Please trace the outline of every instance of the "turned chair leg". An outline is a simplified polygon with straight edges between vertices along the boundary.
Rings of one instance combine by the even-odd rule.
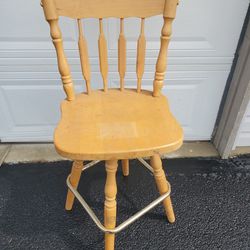
[[[124,176],[128,176],[129,174],[129,160],[128,159],[124,159],[123,161],[122,159],[122,171]]]
[[[82,171],[83,166],[83,162],[81,161],[74,161],[72,165],[71,175],[70,180],[72,186],[77,189],[77,188],[80,178]],[[68,189],[68,190],[65,207],[66,210],[71,210],[74,202],[74,198],[75,198],[74,194]]]
[[[158,190],[161,195],[167,192],[168,191],[168,187],[166,177],[164,171],[162,167],[162,162],[160,156],[157,154],[156,154],[150,158],[150,162],[152,167],[154,171],[154,175]],[[164,207],[166,212],[167,217],[170,223],[174,223],[175,221],[175,217],[171,200],[170,196],[168,196],[163,202]]]
[[[116,224],[116,196],[117,192],[116,177],[116,173],[118,165],[117,160],[108,160],[110,161],[106,161],[105,168],[106,166],[106,172],[107,174],[105,188],[105,194],[104,215],[104,224],[106,228],[111,229],[115,228]],[[112,250],[114,249],[115,241],[115,235],[113,234],[105,233],[105,250]]]

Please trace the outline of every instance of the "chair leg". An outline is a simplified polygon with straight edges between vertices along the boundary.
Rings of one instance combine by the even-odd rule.
[[[129,174],[129,160],[128,159],[124,159],[123,161],[122,159],[122,171],[124,176],[128,176]]]
[[[160,157],[157,153],[150,158],[150,162],[152,167],[154,170],[154,175],[158,190],[161,195],[167,192],[168,191],[168,187],[166,177],[164,171],[162,167],[162,162]],[[170,223],[174,223],[175,221],[175,217],[171,200],[170,196],[168,196],[163,202],[164,207],[166,212],[167,217]]]
[[[72,165],[71,175],[70,179],[71,185],[75,188],[77,188],[80,178],[82,171],[83,166],[83,162],[81,161],[74,161]],[[65,209],[67,210],[71,210],[74,202],[74,198],[75,198],[74,194],[68,189],[67,197],[66,200]]]
[[[107,174],[105,188],[105,195],[104,216],[104,223],[105,227],[109,229],[113,229],[116,225],[116,196],[117,192],[116,177],[116,173],[118,165],[117,160],[108,160],[110,161],[106,161],[105,165]],[[105,236],[105,250],[114,250],[115,240],[115,235],[113,234],[106,233]]]

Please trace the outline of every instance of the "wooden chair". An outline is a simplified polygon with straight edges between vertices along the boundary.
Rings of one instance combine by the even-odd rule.
[[[66,210],[71,210],[75,196],[97,225],[105,234],[105,249],[114,249],[115,234],[123,229],[159,203],[163,202],[168,220],[173,223],[175,219],[170,197],[170,186],[166,179],[162,166],[160,154],[174,151],[182,145],[183,137],[182,129],[169,110],[167,98],[161,94],[166,67],[166,55],[172,31],[171,26],[176,14],[176,8],[178,0],[62,0],[42,0],[41,4],[44,10],[45,17],[50,26],[51,37],[57,53],[58,66],[67,100],[62,101],[61,108],[62,117],[55,131],[54,138],[54,143],[57,151],[60,155],[73,160],[72,170],[67,180],[67,184],[69,188],[66,201]],[[120,225],[116,227],[116,173],[118,165],[118,160],[122,160],[122,169],[125,176],[129,176],[129,159],[138,158],[146,167],[153,171],[157,187],[161,196],[142,210]],[[104,220],[103,226],[91,209],[77,191],[78,185],[82,171],[92,166],[100,160],[105,160],[107,177],[105,188]],[[78,44],[82,71],[86,84],[86,93],[75,94],[69,66],[64,53],[62,37],[58,22],[59,15],[77,19],[79,32],[79,39]],[[161,43],[153,85],[153,92],[140,89],[144,70],[146,42],[144,31],[145,18],[155,15],[163,15],[164,22],[161,34]],[[90,17],[99,19],[100,32],[98,41],[100,70],[103,80],[103,90],[91,90],[91,76],[87,45],[83,32],[81,19]],[[137,89],[126,89],[124,80],[126,69],[126,41],[124,33],[124,19],[128,17],[137,17],[141,19],[141,30],[138,38],[136,71],[137,75]],[[118,43],[118,69],[120,77],[120,89],[108,89],[108,66],[107,45],[103,27],[103,18],[115,17],[120,19],[120,33]],[[150,165],[141,158],[150,157]],[[83,162],[93,160],[92,162],[84,166]]]

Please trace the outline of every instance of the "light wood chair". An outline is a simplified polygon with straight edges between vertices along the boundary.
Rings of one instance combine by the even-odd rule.
[[[105,249],[109,250],[114,249],[115,234],[123,229],[162,201],[168,219],[172,224],[175,219],[170,197],[170,186],[166,179],[162,166],[160,155],[176,150],[182,145],[183,137],[182,129],[169,110],[167,98],[161,94],[166,68],[167,51],[172,31],[172,23],[175,17],[178,0],[59,0],[42,0],[41,4],[44,10],[45,17],[49,24],[51,37],[57,53],[58,67],[67,98],[61,104],[62,117],[55,131],[54,138],[55,148],[60,155],[73,160],[72,170],[67,180],[67,184],[69,188],[66,201],[66,210],[71,210],[75,197],[77,198],[96,224],[105,234]],[[129,176],[129,159],[138,158],[154,175],[157,187],[161,196],[123,223],[116,227],[116,196],[117,192],[116,179],[116,173],[118,165],[118,160],[122,160],[122,169],[125,176]],[[85,201],[78,192],[77,188],[82,171],[94,165],[101,160],[105,160],[107,177],[105,188],[104,219],[104,226],[98,219]],[[59,15],[77,19],[79,34],[78,42],[82,73],[86,83],[86,93],[75,94],[74,88],[69,66],[64,53],[62,35],[58,23]],[[156,15],[163,15],[164,22],[161,34],[161,44],[157,62],[152,92],[141,89],[145,60],[146,41],[144,33],[145,18]],[[124,19],[129,17],[137,17],[141,19],[141,30],[138,38],[136,71],[137,75],[137,89],[126,89],[124,80],[126,69],[126,40],[124,32]],[[99,19],[100,32],[98,41],[100,70],[103,81],[103,90],[93,90],[91,86],[91,73],[87,45],[82,26],[81,19],[90,17]],[[115,17],[120,19],[120,33],[118,41],[118,69],[120,77],[120,89],[108,89],[108,67],[107,44],[103,28],[103,18]],[[150,156],[150,165],[142,158]],[[83,162],[93,160],[92,162],[84,166]]]

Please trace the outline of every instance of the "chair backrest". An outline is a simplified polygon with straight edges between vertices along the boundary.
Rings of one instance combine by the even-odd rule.
[[[124,18],[131,17],[136,17],[141,18],[141,29],[137,44],[137,61],[136,65],[137,81],[137,91],[141,92],[141,83],[144,71],[146,42],[144,32],[144,22],[147,17],[163,14],[164,22],[161,34],[161,44],[157,61],[153,89],[153,96],[159,96],[163,85],[166,68],[167,51],[172,31],[172,23],[176,14],[176,7],[179,0],[42,0],[41,4],[44,10],[45,17],[49,24],[52,40],[56,50],[59,70],[68,101],[74,100],[75,94],[69,66],[66,59],[63,47],[62,35],[58,23],[59,16],[65,16],[77,19],[78,24],[79,36],[78,44],[82,71],[83,76],[86,82],[87,93],[91,94],[91,87],[90,83],[91,75],[87,45],[83,32],[81,18],[98,18],[100,31],[98,43],[99,51],[99,57],[100,71],[103,79],[104,91],[107,91],[108,61],[106,39],[103,30],[103,18],[113,17],[120,18],[120,33],[118,43],[118,69],[120,77],[120,86],[121,92],[124,88],[124,80],[126,69],[126,40],[124,34]]]

